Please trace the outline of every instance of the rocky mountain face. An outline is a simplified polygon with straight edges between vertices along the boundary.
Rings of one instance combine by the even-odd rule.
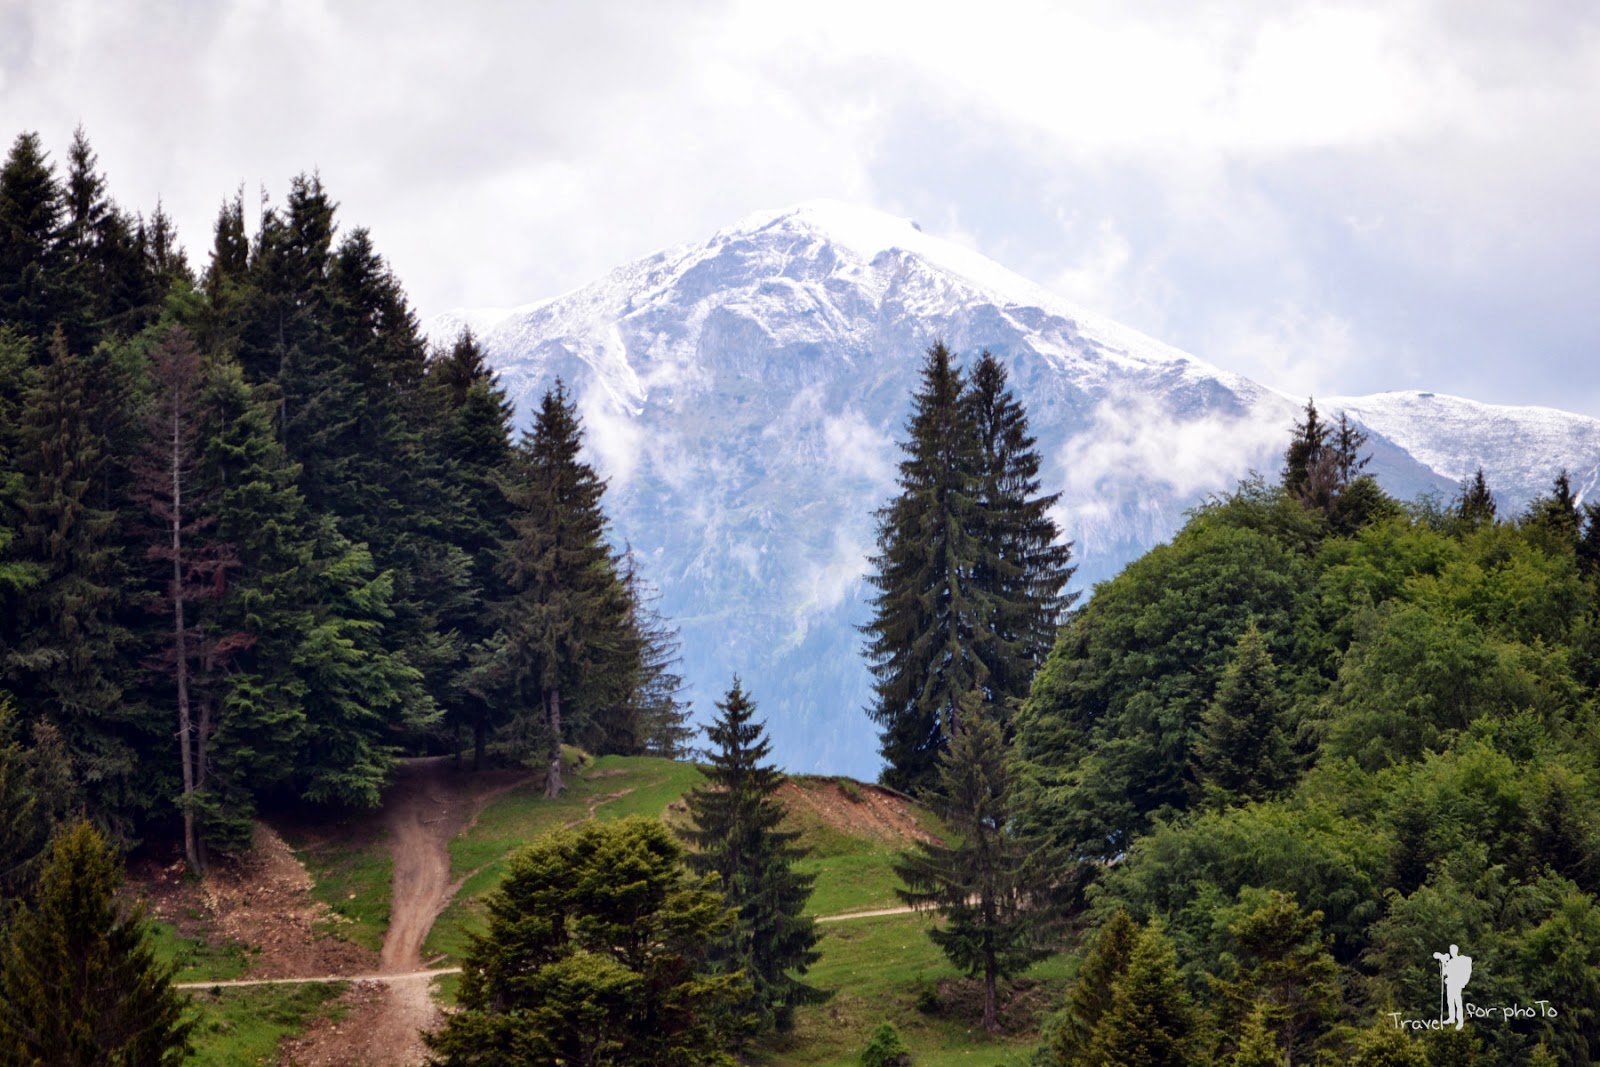
[[[816,202],[747,218],[700,243],[657,253],[574,292],[516,309],[454,312],[429,323],[431,336],[445,342],[466,324],[478,334],[526,424],[544,391],[559,375],[578,398],[592,459],[610,482],[606,503],[618,547],[629,543],[683,636],[684,672],[702,717],[738,673],[768,721],[777,757],[789,770],[876,776],[877,730],[864,713],[871,692],[857,628],[868,616],[867,558],[874,550],[874,511],[893,495],[898,447],[923,351],[937,338],[968,358],[987,348],[1005,363],[1040,444],[1045,491],[1063,493],[1056,518],[1074,547],[1077,573],[1069,588],[1085,591],[1173,533],[1187,509],[1255,469],[1273,477],[1304,398],[1290,398],[1081,309],[966,248],[925,234],[912,222],[838,203]],[[1545,409],[1500,407],[1434,394],[1409,392],[1318,400],[1325,414],[1346,410],[1371,432],[1372,469],[1389,491],[1407,499],[1429,491],[1448,495],[1481,463],[1506,512],[1546,489],[1562,465],[1582,490],[1600,478],[1600,420]]]

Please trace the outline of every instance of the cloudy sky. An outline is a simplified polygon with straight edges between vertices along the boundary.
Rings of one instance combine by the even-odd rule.
[[[291,175],[315,168],[340,204],[343,226],[368,226],[425,315],[460,306],[519,304],[580,285],[635,256],[707,235],[753,210],[828,195],[918,218],[926,231],[956,238],[1083,304],[1264,383],[1303,395],[1418,387],[1502,402],[1553,405],[1600,415],[1600,82],[1600,8],[1589,0],[1338,3],[1248,2],[877,3],[872,0],[443,3],[414,0],[0,0],[0,135],[37,130],[58,161],[81,121],[125,207],[167,205],[197,266],[203,265],[218,204],[236,189],[281,199]]]

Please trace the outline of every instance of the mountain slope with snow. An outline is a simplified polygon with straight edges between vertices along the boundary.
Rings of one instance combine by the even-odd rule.
[[[1274,474],[1301,403],[1080,308],[967,248],[929,235],[908,221],[849,205],[821,201],[753,215],[699,243],[668,250],[619,268],[593,285],[514,310],[452,312],[428,326],[441,342],[467,324],[477,332],[525,420],[558,375],[578,397],[589,450],[610,483],[607,504],[619,542],[629,542],[684,636],[685,671],[702,715],[739,673],[767,716],[778,758],[790,768],[873,776],[877,766],[875,729],[863,713],[870,691],[856,627],[867,618],[867,557],[873,552],[874,511],[893,494],[897,447],[925,348],[939,338],[967,359],[987,348],[1005,363],[1039,441],[1045,490],[1063,493],[1056,518],[1074,544],[1080,591],[1172,534],[1186,509],[1254,469]],[[1450,492],[1481,462],[1505,506],[1518,507],[1566,464],[1587,487],[1600,469],[1600,422],[1564,413],[1507,408],[1411,393],[1324,402],[1329,415],[1343,407],[1372,431],[1373,470],[1393,493]]]

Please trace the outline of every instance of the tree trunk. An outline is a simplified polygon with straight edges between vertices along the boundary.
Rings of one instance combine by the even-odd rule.
[[[563,788],[562,773],[560,689],[556,686],[547,691],[547,713],[550,736],[550,757],[547,775],[546,794],[549,798],[558,797]]]
[[[473,771],[477,772],[482,770],[486,754],[487,724],[484,718],[480,715],[474,722],[473,726],[474,736],[474,752]]]
[[[193,803],[196,782],[188,682],[188,661],[185,616],[182,540],[182,441],[180,417],[175,403],[172,421],[171,452],[171,544],[173,568],[172,589],[180,749],[184,796],[183,815],[186,858],[191,869],[197,873],[203,869],[199,855],[194,820]]]
[[[995,962],[992,956],[986,963],[984,983],[985,998],[982,1025],[987,1033],[994,1033],[998,1031],[997,1004],[997,979]]]

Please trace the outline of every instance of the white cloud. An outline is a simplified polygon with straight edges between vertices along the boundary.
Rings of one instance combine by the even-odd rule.
[[[1273,457],[1283,444],[1284,427],[1245,416],[1212,415],[1184,419],[1145,393],[1120,392],[1098,403],[1087,427],[1068,441],[1058,458],[1064,507],[1079,524],[1087,519],[1104,519],[1126,505],[1137,505],[1136,495],[1164,486],[1179,498],[1229,488],[1243,475]]]

